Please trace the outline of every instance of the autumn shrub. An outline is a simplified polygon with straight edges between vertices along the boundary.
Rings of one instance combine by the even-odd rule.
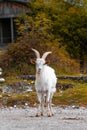
[[[80,66],[79,62],[74,59],[70,58],[69,54],[66,52],[68,51],[66,51],[64,46],[60,46],[60,43],[56,41],[54,43],[50,43],[50,48],[49,46],[50,50],[52,50],[51,60],[52,64],[51,62],[52,65],[55,69],[58,75],[59,74],[79,74],[80,70]]]
[[[28,43],[16,43],[14,44],[9,44],[8,48],[7,49],[4,54],[0,56],[0,66],[1,66],[5,73],[5,75],[7,71],[8,73],[8,75],[10,71],[14,73],[17,73],[28,74],[32,69],[30,62],[30,57],[32,57],[31,49]]]
[[[33,44],[31,47],[29,43],[27,43],[23,42],[19,43],[10,44],[7,49],[4,53],[4,54],[0,56],[0,65],[3,69],[4,70],[3,75],[7,76],[13,74],[11,75],[16,75],[25,74],[23,75],[30,74],[35,74],[35,66],[30,63],[30,58],[36,59],[34,58],[36,58],[34,53],[33,53],[31,49],[32,47],[36,49],[40,52],[41,56],[42,56],[43,53],[47,51],[52,51],[52,54],[47,57],[47,60],[50,60],[51,64],[49,65],[52,66],[55,70],[57,75],[58,74],[74,74],[79,73],[79,63],[73,59],[70,58],[68,53],[65,51],[64,47],[60,47],[60,43],[55,41],[56,42],[50,42],[46,43],[38,44],[35,43],[33,47]]]

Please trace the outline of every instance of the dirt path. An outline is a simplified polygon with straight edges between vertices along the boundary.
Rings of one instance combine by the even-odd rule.
[[[84,108],[74,109],[70,107],[63,109],[64,108],[54,107],[54,109],[55,115],[52,117],[47,117],[45,114],[44,117],[35,117],[36,112],[36,108],[29,108],[25,109],[19,108],[21,109],[15,108],[3,108],[1,109],[0,107],[0,130],[87,130],[87,108]]]

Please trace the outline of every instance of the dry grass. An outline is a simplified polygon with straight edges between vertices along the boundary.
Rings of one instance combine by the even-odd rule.
[[[78,83],[77,81],[65,80],[59,80],[59,83],[66,83],[64,84],[68,83],[72,84],[76,87],[72,88],[70,88],[66,90],[62,91],[62,92],[61,94],[57,88],[57,92],[54,95],[53,99],[53,103],[56,105],[74,105],[83,106],[87,106],[87,84],[82,82],[82,81]],[[32,92],[27,93],[23,92],[18,94],[13,93],[15,94],[2,94],[2,97],[0,97],[1,102],[4,101],[3,105],[12,106],[16,105],[15,104],[20,106],[25,104],[27,102],[29,106],[33,106],[32,107],[36,104],[38,103],[37,98],[37,96],[35,90]],[[14,81],[13,79],[12,82]],[[9,83],[9,80],[8,81]]]
[[[87,106],[87,84],[85,83],[79,83],[76,81],[72,81],[70,82],[70,80],[68,80],[68,84],[69,82],[73,84],[77,87],[73,88],[70,88],[64,91],[63,90],[61,94],[60,92],[55,93],[53,100],[53,103],[56,105],[71,105],[75,104],[73,105],[83,106]]]

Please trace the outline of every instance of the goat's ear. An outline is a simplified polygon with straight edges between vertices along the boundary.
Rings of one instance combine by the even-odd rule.
[[[30,59],[30,63],[35,64],[35,60],[34,59]]]
[[[44,63],[46,64],[50,64],[50,60],[48,60]]]

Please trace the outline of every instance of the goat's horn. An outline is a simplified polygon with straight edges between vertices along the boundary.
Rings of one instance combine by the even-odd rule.
[[[48,54],[53,53],[51,52],[45,52],[42,57],[44,60],[46,58]]]
[[[40,58],[40,54],[37,50],[32,48],[32,49],[35,53],[37,58]]]

